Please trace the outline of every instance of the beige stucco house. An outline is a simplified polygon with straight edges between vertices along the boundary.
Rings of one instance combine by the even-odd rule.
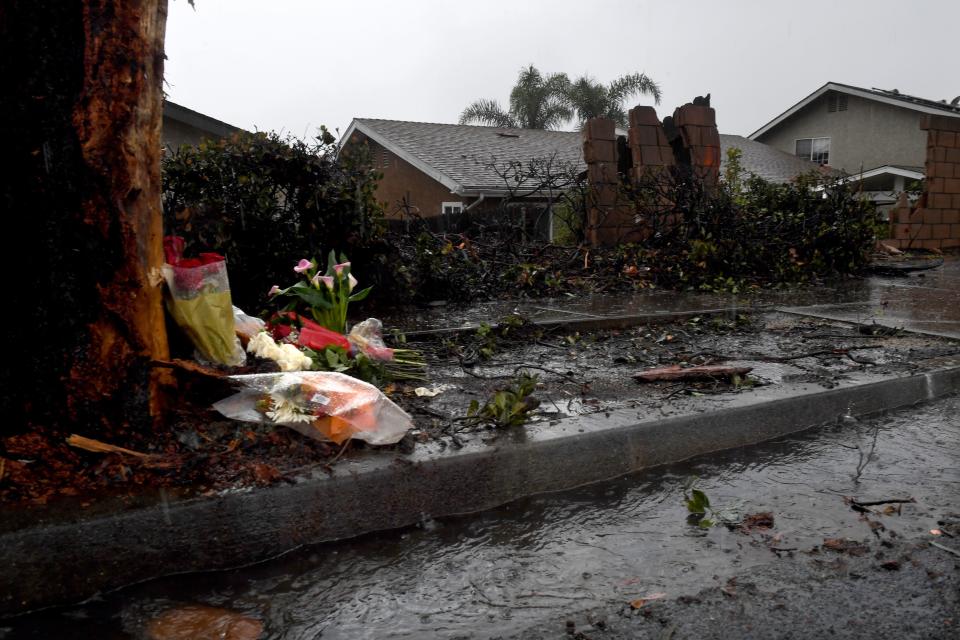
[[[890,205],[914,181],[922,180],[927,151],[927,132],[920,129],[920,119],[925,114],[943,115],[960,118],[960,98],[936,101],[903,94],[896,90],[867,89],[834,82],[828,82],[752,133],[749,138],[797,156],[841,171],[862,185],[864,193],[880,205]]]

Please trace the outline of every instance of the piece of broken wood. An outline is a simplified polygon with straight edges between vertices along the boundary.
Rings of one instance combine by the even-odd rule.
[[[188,360],[178,359],[170,360],[154,360],[150,363],[152,367],[166,368],[170,368],[210,378],[219,379],[225,378],[228,375],[223,371]]]
[[[719,378],[731,378],[735,376],[744,376],[751,371],[753,367],[716,365],[703,365],[683,368],[678,365],[669,366],[650,369],[637,373],[632,376],[636,380],[644,382],[683,380],[711,380]]]
[[[67,443],[71,446],[95,453],[116,453],[133,456],[142,459],[148,458],[149,454],[135,451],[106,443],[93,439],[81,436],[76,434],[72,434],[67,439]]]
[[[67,439],[67,444],[77,448],[96,453],[114,453],[133,457],[146,467],[162,469],[176,467],[180,462],[173,456],[166,456],[139,452],[75,434],[71,434]]]

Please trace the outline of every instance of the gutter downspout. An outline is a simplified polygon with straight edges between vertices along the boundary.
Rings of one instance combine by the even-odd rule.
[[[463,209],[464,213],[468,212],[479,204],[485,200],[485,193],[481,193],[477,199],[472,203]]]

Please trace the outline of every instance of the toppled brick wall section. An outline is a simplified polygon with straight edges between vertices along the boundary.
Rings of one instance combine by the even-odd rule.
[[[677,108],[662,124],[653,107],[639,106],[630,110],[627,142],[631,168],[628,175],[619,174],[615,126],[611,120],[603,118],[590,119],[583,131],[583,148],[591,190],[586,237],[593,246],[641,240],[653,232],[643,217],[638,214],[635,204],[619,196],[622,182],[637,183],[653,180],[669,188],[668,170],[673,167],[686,168],[710,190],[718,186],[721,158],[720,141],[714,110],[706,105],[689,103]],[[669,195],[665,190],[660,194],[661,206],[668,211],[671,207]]]
[[[891,240],[884,241],[900,248],[940,249],[960,249],[960,119],[946,116],[926,115],[921,121],[921,128],[928,132],[925,172],[926,181],[925,192],[915,207],[910,207],[904,194],[891,214]]]

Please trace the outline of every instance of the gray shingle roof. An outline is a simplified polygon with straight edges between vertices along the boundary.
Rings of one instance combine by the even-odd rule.
[[[495,192],[504,188],[503,179],[488,165],[513,161],[525,162],[537,158],[555,157],[561,161],[575,164],[584,170],[580,132],[515,129],[481,126],[412,122],[381,119],[358,118],[353,122],[360,130],[408,160],[416,160],[416,164],[425,165],[448,179],[445,184],[456,183],[465,192]],[[743,152],[741,163],[744,169],[773,182],[787,182],[799,174],[817,169],[816,165],[758,142],[737,135],[720,135],[724,163],[728,147],[739,147]]]
[[[579,133],[543,130],[509,129],[495,127],[412,122],[362,118],[355,121],[383,137],[378,142],[388,141],[401,150],[447,176],[467,190],[495,190],[504,188],[503,180],[487,164],[513,161],[525,162],[532,159],[556,156],[559,160],[583,166]]]
[[[726,164],[726,156],[728,148],[738,148],[742,150],[741,164],[744,169],[774,183],[786,183],[801,174],[818,170],[818,165],[767,145],[738,135],[721,134],[722,170]]]

